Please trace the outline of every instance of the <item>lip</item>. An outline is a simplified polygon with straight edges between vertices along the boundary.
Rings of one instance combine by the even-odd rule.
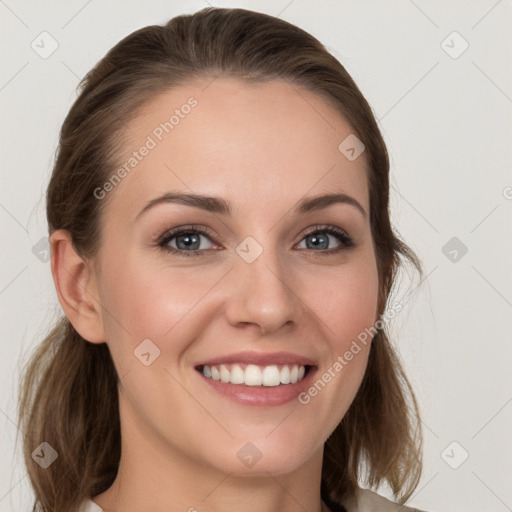
[[[235,363],[243,363],[264,366],[283,364],[294,364],[306,366],[316,366],[315,361],[307,357],[289,352],[281,352],[267,353],[252,351],[242,351],[244,352],[233,353],[220,356],[204,361],[199,362],[194,365],[197,368],[201,366],[207,365],[211,366],[226,363],[230,364]]]

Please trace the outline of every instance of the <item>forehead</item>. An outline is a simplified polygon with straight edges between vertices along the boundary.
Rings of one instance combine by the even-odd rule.
[[[213,79],[177,87],[149,99],[129,125],[124,137],[120,167],[124,164],[127,171],[110,198],[121,215],[129,214],[128,210],[139,209],[149,200],[166,192],[178,190],[224,197],[237,206],[267,208],[277,203],[295,202],[304,196],[320,193],[339,192],[353,195],[369,211],[364,154],[354,161],[349,161],[337,147],[354,131],[345,119],[322,98],[307,90],[283,81],[272,81],[250,84],[234,78]]]

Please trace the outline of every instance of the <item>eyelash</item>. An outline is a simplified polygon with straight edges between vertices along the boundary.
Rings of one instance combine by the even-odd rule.
[[[166,231],[159,238],[156,245],[161,249],[169,253],[173,253],[177,255],[186,257],[199,255],[203,256],[207,250],[200,250],[186,251],[174,248],[167,245],[172,239],[184,234],[198,234],[206,236],[212,241],[212,235],[206,230],[194,225],[190,225]],[[305,234],[301,240],[314,234],[325,233],[335,236],[341,242],[341,246],[335,249],[316,251],[312,252],[324,255],[332,255],[354,247],[355,245],[354,241],[348,236],[346,232],[334,226],[328,225],[317,225],[310,231]]]

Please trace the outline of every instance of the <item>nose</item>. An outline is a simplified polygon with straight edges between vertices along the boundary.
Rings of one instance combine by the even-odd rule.
[[[253,261],[247,260],[242,256],[235,258],[235,267],[230,274],[230,281],[232,293],[230,293],[225,311],[228,320],[231,325],[238,327],[248,323],[264,335],[277,331],[285,325],[297,323],[302,316],[302,302],[294,289],[298,287],[293,272],[293,268],[284,266],[275,250],[270,248],[264,248],[263,252]]]

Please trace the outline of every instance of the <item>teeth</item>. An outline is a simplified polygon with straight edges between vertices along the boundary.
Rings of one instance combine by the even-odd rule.
[[[213,380],[219,381],[221,380],[220,373],[217,367],[213,366],[211,368],[211,378],[215,379]]]
[[[244,370],[241,369],[239,365],[235,365],[231,370],[230,374],[230,378],[229,381],[233,384],[244,384],[245,381],[244,376]]]
[[[220,368],[220,378],[221,382],[225,382],[225,383],[230,381],[230,374],[229,370],[224,366],[226,365],[221,365]]]
[[[255,365],[248,365],[245,370],[244,377],[245,384],[249,386],[262,386],[262,373],[259,367]]]
[[[274,387],[283,384],[295,383],[303,379],[305,374],[305,366],[301,365],[284,365],[280,368],[276,365],[271,365],[262,367],[253,364],[245,365],[245,370],[238,364],[227,365],[223,364],[216,366],[203,365],[203,375],[208,378],[226,383],[239,384],[244,384],[248,386],[261,386]]]
[[[280,372],[277,366],[268,366],[263,369],[262,375],[262,384],[265,386],[276,386],[280,384]],[[259,367],[258,369],[257,371],[259,371]]]
[[[291,382],[291,380],[290,371],[288,366],[286,366],[282,369],[281,374],[281,381],[283,384],[287,384]]]

